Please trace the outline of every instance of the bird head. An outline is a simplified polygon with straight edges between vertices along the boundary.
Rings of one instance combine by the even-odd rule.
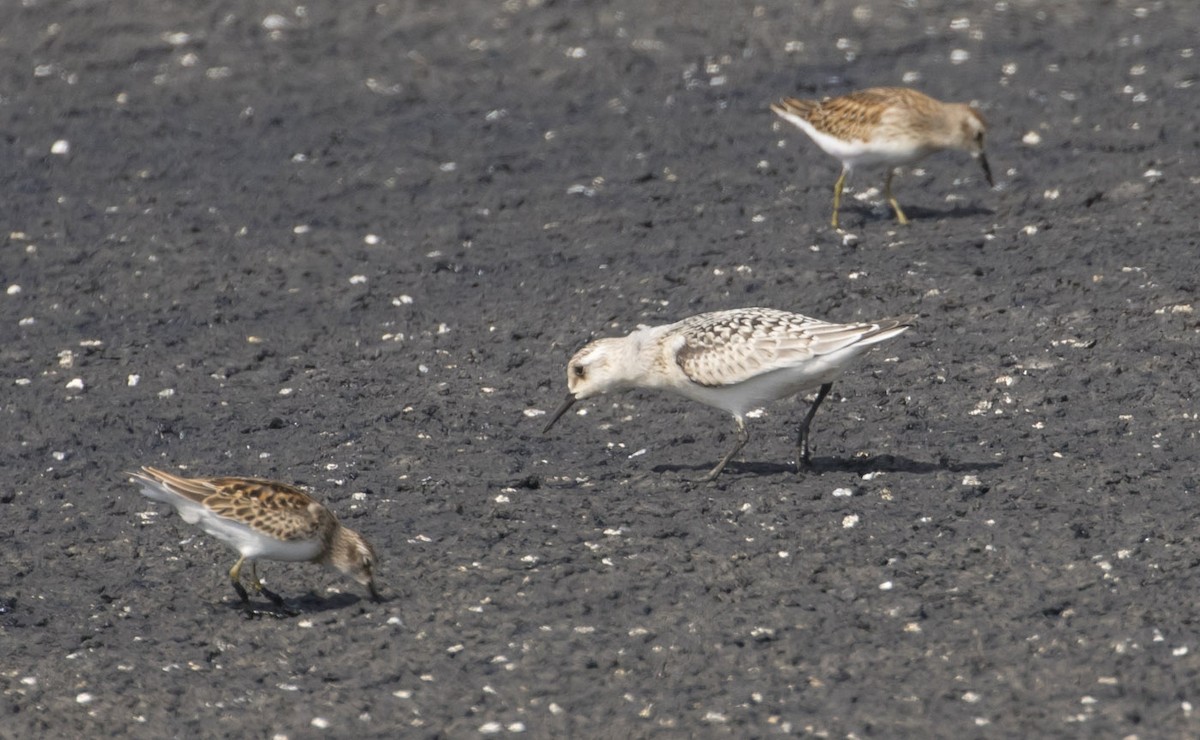
[[[623,357],[629,350],[629,337],[600,339],[588,344],[572,357],[567,368],[568,393],[565,400],[552,416],[543,431],[548,431],[576,401],[613,391],[623,390],[632,386],[622,369],[627,366]]]
[[[378,556],[368,541],[355,531],[342,527],[333,546],[335,551],[329,559],[335,569],[367,588],[373,600],[377,602],[383,600],[376,586],[374,577],[378,561]]]
[[[971,154],[971,156],[979,160],[989,186],[994,186],[994,181],[984,148],[986,131],[988,127],[987,122],[976,108],[964,105],[964,113],[961,117],[959,124],[960,146]]]

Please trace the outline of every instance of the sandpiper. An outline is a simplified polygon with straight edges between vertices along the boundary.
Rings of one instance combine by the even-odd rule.
[[[600,394],[639,388],[663,388],[732,414],[736,423],[737,438],[733,447],[705,477],[706,482],[715,479],[748,441],[744,415],[772,401],[816,388],[818,394],[800,424],[797,440],[797,470],[810,463],[809,430],[815,413],[837,377],[852,360],[873,345],[901,334],[914,323],[916,316],[904,316],[868,323],[836,324],[770,308],[745,308],[700,314],[669,325],[641,328],[625,337],[598,339],[578,351],[568,363],[568,395],[544,428],[547,432],[575,402]]]
[[[842,169],[834,188],[833,227],[837,228],[842,189],[848,176],[856,166],[887,165],[884,194],[901,224],[908,224],[908,219],[890,190],[896,167],[913,163],[935,152],[946,149],[963,149],[980,161],[989,186],[995,185],[983,145],[988,124],[977,109],[967,104],[942,102],[909,88],[872,88],[821,101],[787,98],[771,105],[771,109],[782,118],[800,128],[823,150],[841,161]]]
[[[243,564],[250,562],[253,590],[262,593],[278,606],[283,606],[282,598],[264,587],[257,575],[256,560],[320,563],[350,577],[367,588],[374,600],[381,599],[374,580],[377,557],[373,548],[360,534],[343,526],[329,509],[298,488],[274,481],[235,477],[185,478],[149,466],[129,475],[142,486],[141,493],[151,499],[172,505],[187,523],[197,525],[206,532],[236,549],[241,556],[228,573],[241,602],[247,602],[249,597],[240,577]]]

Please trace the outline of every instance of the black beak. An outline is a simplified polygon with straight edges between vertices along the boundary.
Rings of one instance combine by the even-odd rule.
[[[990,187],[994,187],[995,185],[991,170],[985,153],[981,151],[979,155],[979,160],[983,169],[986,179]]]
[[[549,431],[554,424],[573,406],[577,399],[573,394],[568,393],[564,401],[554,413],[546,425],[543,430],[543,434]]]

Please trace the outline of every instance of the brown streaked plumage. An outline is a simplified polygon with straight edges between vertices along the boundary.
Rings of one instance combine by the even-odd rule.
[[[911,164],[935,152],[947,149],[962,149],[979,159],[989,186],[995,183],[983,148],[987,124],[981,113],[967,104],[942,102],[909,88],[872,88],[821,101],[787,98],[771,105],[773,113],[802,129],[822,150],[842,161],[842,171],[835,185],[832,224],[837,229],[841,195],[847,177],[855,167],[882,164],[888,167],[884,192],[900,223],[907,224],[908,220],[891,191],[891,183],[897,166]]]
[[[244,603],[250,598],[240,580],[241,567],[248,561],[251,566],[251,587],[267,596],[278,605],[282,605],[282,599],[264,587],[257,576],[256,561],[260,559],[296,562],[313,562],[330,567],[352,578],[367,588],[374,600],[381,600],[374,579],[374,570],[378,559],[373,548],[361,535],[343,526],[330,510],[297,487],[264,479],[232,477],[187,478],[146,466],[129,475],[142,486],[141,493],[151,499],[171,504],[188,524],[197,524],[206,532],[235,548],[241,556],[228,573],[234,588]]]
[[[568,363],[568,395],[544,428],[547,432],[576,401],[605,393],[640,388],[663,388],[729,413],[735,418],[737,438],[733,447],[704,479],[713,481],[749,440],[744,420],[746,413],[773,401],[815,388],[819,391],[801,423],[797,437],[797,469],[809,464],[809,431],[815,412],[844,368],[870,346],[900,334],[914,323],[916,316],[906,316],[866,323],[833,324],[798,314],[767,308],[746,308],[699,314],[670,325],[642,328],[625,337],[598,339],[577,352]]]

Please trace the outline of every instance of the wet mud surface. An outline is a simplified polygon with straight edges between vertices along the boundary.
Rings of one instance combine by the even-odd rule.
[[[1197,346],[1198,14],[1185,3],[729,3],[395,2],[300,9],[263,2],[32,2],[0,7],[0,241],[3,464],[0,469],[0,737],[98,736],[723,737],[1179,737],[1197,735],[1198,672]],[[694,483],[730,446],[734,425],[721,412],[663,394],[637,393],[582,402],[546,436],[540,430],[565,390],[565,360],[587,340],[706,311],[758,304],[845,322],[916,312],[917,327],[872,351],[837,383],[813,425],[814,472],[795,474],[793,434],[804,404],[779,401],[750,423],[750,443],[713,486]],[[299,616],[242,611],[225,577],[234,553],[139,494],[124,473],[145,464],[201,475],[254,475],[304,484],[380,550],[385,604],[372,604],[355,584],[313,567],[266,563],[259,571]],[[989,121],[994,191],[966,155],[941,154],[900,175],[894,188],[913,224],[899,228],[881,201],[882,171],[855,172],[837,233],[827,226],[837,164],[767,109],[781,95],[822,96],[880,84],[909,84],[944,100],[976,101]]]

